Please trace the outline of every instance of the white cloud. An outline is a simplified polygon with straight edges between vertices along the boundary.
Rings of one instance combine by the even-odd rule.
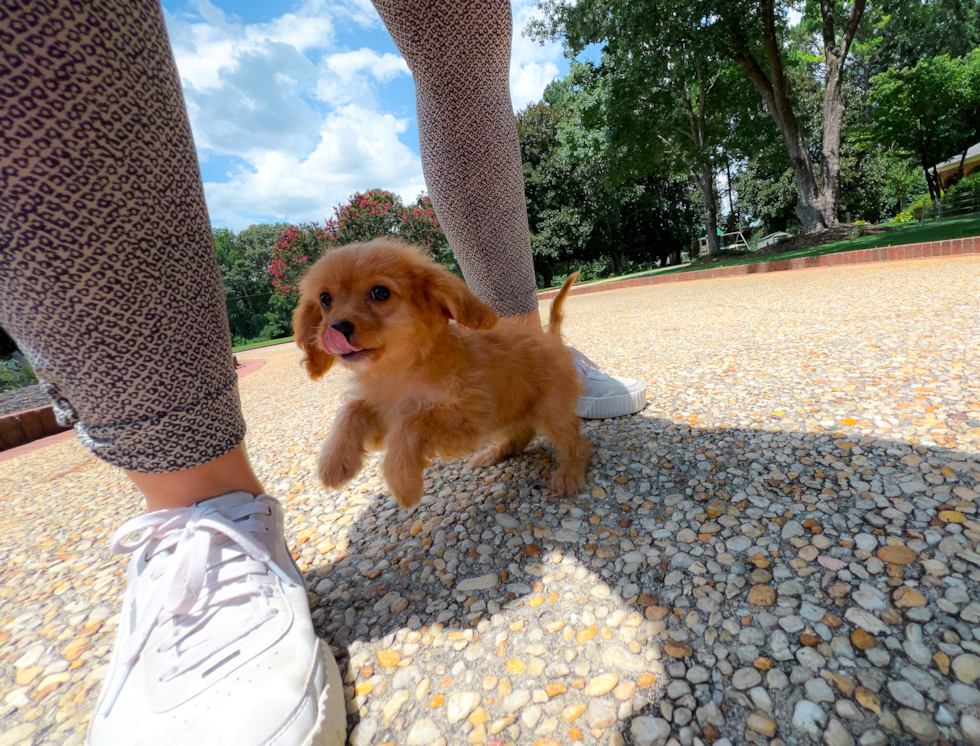
[[[511,59],[510,80],[512,104],[517,111],[528,104],[539,101],[547,84],[559,76],[558,61],[562,60],[562,48],[559,43],[549,42],[543,45],[523,35],[524,30],[531,19],[540,15],[535,0],[513,0],[513,35]]]
[[[389,114],[383,114],[347,104],[326,117],[319,131],[320,139],[312,153],[302,158],[279,152],[270,152],[254,162],[254,171],[243,170],[226,183],[211,183],[204,185],[211,215],[219,214],[234,228],[243,227],[254,221],[249,216],[272,214],[278,220],[292,221],[322,220],[329,216],[330,208],[346,200],[354,191],[379,186],[390,189],[407,201],[413,200],[424,188],[419,157],[397,139],[408,123]]]
[[[246,26],[246,35],[250,40],[261,41],[267,40],[288,43],[301,52],[311,49],[327,48],[334,40],[333,9],[321,0],[311,0],[294,13],[287,13],[267,23]]]
[[[377,187],[391,189],[410,202],[425,188],[416,144],[399,141],[411,121],[390,113],[378,99],[378,88],[410,73],[402,57],[350,42],[357,38],[356,29],[380,28],[380,20],[369,0],[306,0],[290,12],[263,23],[246,24],[208,0],[197,0],[194,13],[164,13],[201,159],[214,155],[234,156],[246,164],[228,175],[228,182],[205,184],[211,218],[239,229],[261,215],[289,221],[322,220],[354,191]],[[511,74],[512,101],[516,110],[540,98],[547,83],[558,76],[562,49],[557,43],[543,46],[521,35],[536,10],[534,0],[515,0]]]
[[[376,108],[375,87],[409,71],[401,57],[364,48],[354,51],[340,51],[336,26],[374,27],[381,22],[368,0],[310,0],[290,12],[264,23],[246,24],[206,0],[198,0],[195,14],[166,14],[167,26],[181,78],[196,144],[204,160],[211,155],[235,156],[245,162],[223,182],[204,184],[211,218],[239,230],[263,215],[289,221],[322,220],[354,191],[377,187],[388,188],[410,201],[424,188],[419,157],[397,137],[406,130],[408,122]]]
[[[302,97],[303,91],[316,82],[316,69],[310,60],[286,43],[264,40],[237,50],[231,64],[218,68],[218,85],[205,87],[185,86],[184,94],[198,147],[215,153],[235,155],[251,160],[271,150],[302,154],[312,148],[321,117]]]
[[[374,95],[375,83],[387,83],[401,74],[409,75],[409,69],[404,59],[391,53],[380,54],[366,47],[356,51],[338,53],[324,57],[319,66],[319,75],[316,87],[316,94],[318,98],[333,105],[340,105],[352,102],[358,102],[363,106],[374,105]]]

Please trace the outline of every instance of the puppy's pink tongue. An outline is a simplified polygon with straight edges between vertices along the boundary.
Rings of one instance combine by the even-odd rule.
[[[325,351],[331,354],[342,355],[360,351],[362,348],[352,346],[341,332],[329,326],[324,333],[322,339],[322,345]]]

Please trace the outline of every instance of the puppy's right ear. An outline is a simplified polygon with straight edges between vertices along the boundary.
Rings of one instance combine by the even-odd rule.
[[[295,341],[305,354],[301,363],[306,369],[310,377],[315,380],[319,378],[330,369],[335,360],[335,356],[328,354],[320,347],[318,338],[320,326],[321,316],[319,305],[313,302],[301,300],[300,304],[294,309],[292,322]]]
[[[477,329],[489,329],[496,325],[499,316],[492,308],[477,297],[462,280],[453,275],[443,267],[430,262],[423,270],[422,284],[428,296],[441,310],[444,315],[455,320],[459,325]]]

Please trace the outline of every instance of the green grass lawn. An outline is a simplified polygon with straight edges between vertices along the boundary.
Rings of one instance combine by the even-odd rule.
[[[945,240],[980,235],[980,214],[936,222],[920,223],[916,222],[903,224],[891,231],[884,233],[830,243],[810,248],[756,257],[750,256],[735,258],[701,267],[680,267],[675,271],[679,272],[763,262],[769,262],[843,252]]]
[[[810,248],[758,256],[743,256],[705,265],[683,265],[676,268],[633,275],[633,278],[692,271],[747,264],[784,260],[850,251],[944,240],[980,235],[980,213],[944,221],[921,223],[915,222],[903,224],[885,233],[840,241]],[[596,284],[617,281],[616,277],[597,280]]]
[[[239,352],[261,347],[293,341],[294,337],[290,336],[274,340],[254,342],[239,346],[233,347],[233,352]]]

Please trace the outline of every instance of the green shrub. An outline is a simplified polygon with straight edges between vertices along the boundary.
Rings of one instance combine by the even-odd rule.
[[[39,383],[33,371],[29,366],[18,368],[14,368],[4,365],[0,365],[0,391],[7,390],[12,390],[32,385]]]
[[[968,193],[974,196],[980,197],[980,169],[970,174],[948,190],[945,194],[945,197],[948,197],[959,194]]]
[[[911,222],[917,219],[915,213],[917,209],[920,210],[930,207],[932,203],[929,195],[923,195],[909,204],[907,208],[893,218],[893,223],[906,223]]]

